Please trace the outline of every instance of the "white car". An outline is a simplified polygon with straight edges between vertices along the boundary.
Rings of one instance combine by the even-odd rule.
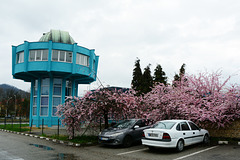
[[[177,151],[182,151],[184,148],[184,146],[193,145],[191,144],[199,143],[204,142],[202,143],[207,143],[209,142],[209,138],[210,136],[208,131],[204,129],[199,128],[196,124],[190,121],[186,120],[164,120],[156,123],[152,128],[144,130],[144,134],[142,140],[142,144],[148,146],[150,150],[156,148],[154,147],[171,148],[176,148]]]

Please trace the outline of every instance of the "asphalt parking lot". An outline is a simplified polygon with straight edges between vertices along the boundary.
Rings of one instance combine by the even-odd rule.
[[[76,158],[73,159],[87,160],[91,159],[92,160],[150,160],[238,160],[240,156],[240,145],[235,144],[233,143],[225,145],[219,145],[215,142],[207,145],[205,144],[197,144],[192,146],[186,147],[183,151],[179,153],[172,149],[158,149],[151,151],[146,147],[142,145],[135,145],[129,148],[125,148],[118,146],[115,147],[111,146],[107,146],[99,145],[89,146],[75,147],[64,144],[57,143],[53,141],[38,138],[14,133],[0,132],[0,157],[7,156],[7,157],[12,156],[19,157],[23,159],[29,160],[33,157],[40,159],[52,159],[52,157],[61,155],[69,155]],[[40,146],[46,146],[52,148],[52,150],[45,150],[41,148],[32,146],[32,144],[37,144]]]
[[[183,151],[179,153],[172,149],[157,149],[153,151],[150,151],[147,147],[140,145],[136,145],[129,148],[113,147],[104,146],[100,145],[91,147],[89,149],[93,151],[97,151],[102,153],[103,154],[107,154],[112,157],[116,159],[126,159],[147,160],[235,160],[239,159],[240,155],[240,146],[236,145],[207,145],[199,144],[193,146],[185,147],[184,151]]]

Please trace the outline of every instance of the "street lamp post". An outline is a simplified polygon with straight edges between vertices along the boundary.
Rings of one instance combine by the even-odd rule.
[[[15,99],[15,105],[14,103],[15,107],[15,119],[16,117],[16,95],[14,95]]]
[[[12,97],[9,97],[7,101],[6,114],[6,118],[8,115],[8,111],[7,113],[8,109],[8,103],[11,98],[12,100]]]

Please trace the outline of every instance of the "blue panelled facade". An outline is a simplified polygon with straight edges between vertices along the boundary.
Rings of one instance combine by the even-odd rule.
[[[44,119],[44,124],[50,126],[57,125],[58,117],[55,115],[58,105],[64,103],[66,96],[78,96],[78,84],[89,84],[96,80],[99,57],[95,55],[95,50],[88,49],[77,45],[77,43],[70,44],[50,41],[44,42],[31,42],[25,41],[24,43],[17,46],[12,46],[12,74],[14,78],[23,80],[27,82],[31,82],[30,116],[29,119],[31,126],[31,122],[38,127],[42,124],[42,119]]]

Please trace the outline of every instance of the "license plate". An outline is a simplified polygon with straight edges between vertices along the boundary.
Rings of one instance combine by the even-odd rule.
[[[148,136],[151,137],[158,137],[158,134],[152,133],[148,133]]]
[[[109,138],[101,137],[101,140],[107,141],[108,139]]]

